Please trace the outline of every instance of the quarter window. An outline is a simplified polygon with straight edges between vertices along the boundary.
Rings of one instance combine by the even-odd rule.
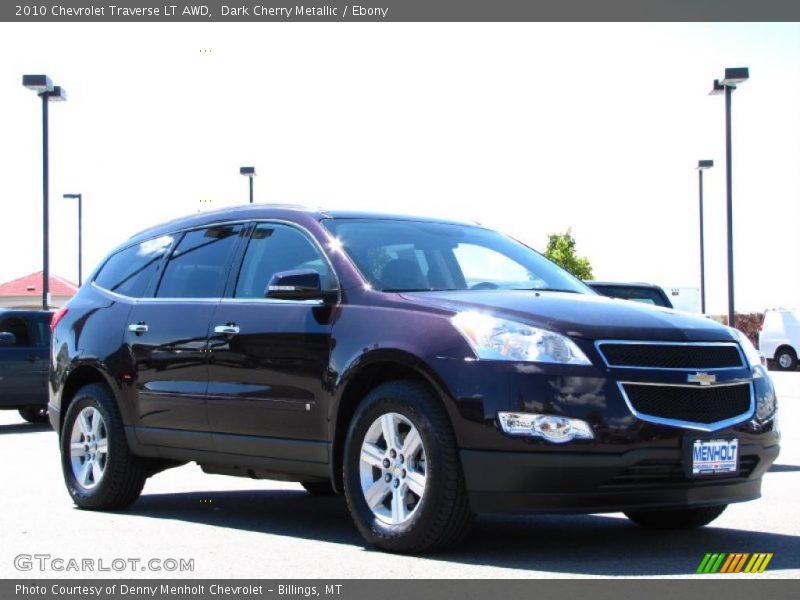
[[[13,334],[16,339],[14,346],[17,347],[28,347],[33,346],[29,329],[25,319],[20,317],[9,317],[0,321],[0,332],[5,332]]]
[[[293,228],[275,224],[259,224],[255,229],[249,241],[235,289],[235,298],[264,298],[267,286],[274,274],[283,271],[310,269],[320,274],[322,289],[329,289],[334,286],[333,279],[328,263],[311,241],[302,233]]]
[[[178,244],[169,259],[155,296],[163,298],[216,298],[222,296],[231,258],[243,229],[240,224],[215,226],[187,232]]]
[[[172,236],[163,236],[124,249],[111,256],[106,262],[93,282],[98,286],[112,292],[131,297],[138,298],[144,295],[154,275],[157,271],[162,257],[166,254],[173,242]]]

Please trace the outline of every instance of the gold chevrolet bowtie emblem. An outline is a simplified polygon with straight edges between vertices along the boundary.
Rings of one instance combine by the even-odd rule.
[[[702,372],[698,372],[694,374],[689,374],[687,378],[689,383],[698,383],[702,386],[710,385],[716,382],[716,376],[713,374]]]

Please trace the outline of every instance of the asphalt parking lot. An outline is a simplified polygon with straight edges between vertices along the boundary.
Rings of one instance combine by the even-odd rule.
[[[779,394],[783,439],[781,456],[765,478],[762,500],[732,506],[708,528],[689,532],[657,533],[638,529],[620,514],[577,516],[481,516],[467,541],[455,551],[420,558],[389,555],[366,548],[349,519],[343,498],[311,498],[299,485],[206,475],[194,464],[161,473],[148,481],[142,497],[127,512],[96,513],[75,509],[63,486],[55,434],[48,427],[25,424],[14,411],[0,412],[0,452],[3,481],[0,496],[0,577],[87,577],[93,573],[69,571],[40,571],[35,561],[31,572],[15,568],[15,556],[41,554],[64,559],[89,559],[108,568],[114,559],[160,560],[162,565],[173,565],[167,559],[194,559],[193,572],[143,571],[140,565],[133,570],[100,572],[100,577],[263,578],[466,578],[684,577],[692,574],[706,552],[771,552],[775,554],[765,574],[735,577],[800,577],[800,519],[796,518],[800,490],[800,372],[773,374]]]

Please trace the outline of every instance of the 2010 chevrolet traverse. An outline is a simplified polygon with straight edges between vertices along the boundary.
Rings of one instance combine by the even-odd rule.
[[[477,512],[623,512],[641,526],[671,528],[704,526],[729,504],[758,498],[763,475],[779,453],[775,391],[755,349],[742,334],[702,318],[602,297],[528,247],[498,233],[472,224],[386,215],[317,211],[285,206],[250,206],[188,217],[142,232],[112,253],[53,321],[50,420],[60,435],[64,478],[75,504],[86,509],[117,509],[136,501],[149,474],[193,460],[207,472],[301,482],[311,494],[344,493],[355,524],[369,543],[392,551],[419,552],[456,544]]]

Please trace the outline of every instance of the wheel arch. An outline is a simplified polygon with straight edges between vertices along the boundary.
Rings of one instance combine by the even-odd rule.
[[[112,393],[112,397],[116,400],[113,382],[101,369],[94,365],[84,364],[80,364],[70,371],[64,380],[60,396],[59,435],[63,426],[64,419],[70,404],[74,399],[80,389],[87,385],[95,383],[106,385]]]

